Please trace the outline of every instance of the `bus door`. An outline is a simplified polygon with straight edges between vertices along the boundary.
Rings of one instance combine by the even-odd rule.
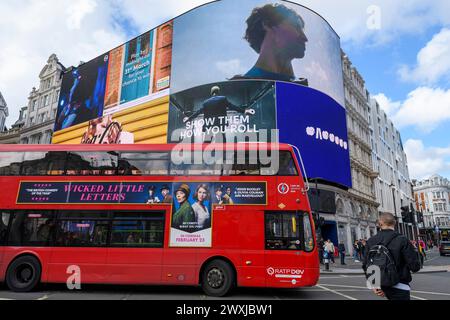
[[[165,212],[161,211],[146,211],[144,212],[120,212],[114,213],[111,231],[111,238],[107,261],[110,276],[107,282],[114,283],[145,284],[159,284],[161,281],[161,274],[164,239],[164,234]]]
[[[267,211],[265,214],[265,253],[266,275],[266,285],[269,287],[284,287],[295,286],[300,283],[305,271],[302,266],[301,215],[295,211]]]

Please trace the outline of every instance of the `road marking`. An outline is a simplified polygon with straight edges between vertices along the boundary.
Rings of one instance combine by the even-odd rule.
[[[8,301],[13,300],[15,299],[4,298],[0,298],[0,301]]]
[[[414,290],[411,292],[415,293],[424,294],[437,295],[450,296],[450,294],[448,293],[442,293],[434,292],[418,291]]]
[[[320,276],[324,279],[341,279],[345,277],[346,278],[357,278],[364,277],[364,275],[359,275],[349,276],[345,276],[342,275],[338,276],[322,276],[324,277]]]
[[[428,262],[432,261],[440,257],[441,256],[436,256],[436,257],[429,259],[425,260],[424,263],[424,264]]]
[[[411,298],[413,298],[419,300],[427,300],[427,299],[415,296],[411,295],[410,294]]]
[[[352,297],[341,293],[331,289],[324,287],[320,285],[317,285],[317,287],[329,292],[331,292],[337,295],[342,296],[350,300],[359,300],[357,299]]]
[[[48,295],[44,295],[44,296],[37,299],[35,300],[47,300],[49,298]]]
[[[347,288],[364,289],[371,290],[366,287],[354,286],[342,285],[326,284],[320,284],[323,286],[340,287]]]

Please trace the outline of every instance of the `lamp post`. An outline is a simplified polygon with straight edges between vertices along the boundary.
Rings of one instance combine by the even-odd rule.
[[[397,222],[396,225],[396,230],[397,232],[400,228],[400,226],[398,220],[396,208],[395,190],[395,184],[392,182],[389,187],[391,188],[392,192],[393,199],[394,215]]]

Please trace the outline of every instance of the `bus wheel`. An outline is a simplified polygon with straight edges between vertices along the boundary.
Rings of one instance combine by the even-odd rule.
[[[235,278],[234,273],[231,267],[227,262],[220,260],[213,260],[207,264],[207,265],[204,269],[202,276],[202,288],[205,293],[210,296],[218,297],[222,297],[229,293],[233,287],[235,282]]]
[[[27,292],[31,291],[36,288],[36,287],[40,281],[41,275],[41,267],[39,261],[35,257],[29,256],[24,256],[18,258],[12,262],[7,271],[6,278],[6,283],[10,290],[17,292]]]

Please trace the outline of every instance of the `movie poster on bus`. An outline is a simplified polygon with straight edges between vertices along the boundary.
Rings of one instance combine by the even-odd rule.
[[[190,89],[171,95],[170,100],[168,135],[168,143],[184,142],[186,143],[221,142],[226,139],[227,142],[256,141],[272,142],[273,129],[276,129],[276,111],[275,84],[271,81],[237,81],[233,82],[226,82],[214,83]]]
[[[267,199],[266,182],[234,182],[232,183],[214,183],[214,193],[212,197],[212,203],[215,205],[267,205]]]
[[[212,214],[211,197],[212,183],[174,183],[173,198],[174,202],[171,220],[170,247],[211,247],[212,243]]]

